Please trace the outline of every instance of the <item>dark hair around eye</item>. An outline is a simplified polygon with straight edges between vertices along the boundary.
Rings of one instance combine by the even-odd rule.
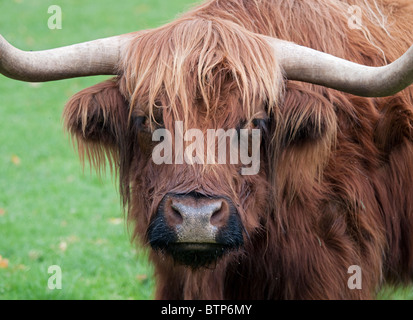
[[[147,116],[134,116],[133,119],[133,124],[134,128],[140,132],[148,132],[148,134],[151,130],[150,129],[150,122]]]
[[[253,130],[253,129],[257,130],[257,129],[261,131],[261,138],[263,139],[264,143],[267,139],[269,131],[270,119],[268,118],[263,119],[261,118],[256,118],[249,121],[245,121],[241,122],[239,126],[236,129],[238,133],[238,135],[240,134],[240,130],[243,129]],[[250,133],[252,132],[251,130]]]
[[[268,126],[269,120],[268,118],[264,119],[259,119],[257,118],[252,120],[252,125],[253,123],[254,128],[259,129],[261,129],[265,134],[268,130]]]
[[[159,128],[163,128],[163,120],[162,118],[158,119],[150,119],[149,116],[136,116],[133,118],[134,126],[140,131],[147,132],[149,133]]]
[[[285,146],[302,144],[308,142],[315,141],[322,138],[326,133],[327,129],[327,125],[324,119],[318,119],[314,114],[310,114],[299,122],[294,119],[289,119],[286,126],[285,131],[284,144]]]

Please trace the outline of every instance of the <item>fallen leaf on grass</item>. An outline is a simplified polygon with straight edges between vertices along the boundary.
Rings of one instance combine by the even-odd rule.
[[[4,269],[8,268],[9,262],[9,260],[4,258],[0,255],[0,269]]]
[[[20,159],[17,155],[13,155],[11,158],[12,163],[17,166],[21,164],[21,160]]]
[[[66,251],[67,247],[67,242],[63,241],[61,243],[60,241],[59,248],[62,252]]]
[[[5,209],[1,208],[0,209],[0,216],[4,216],[6,212]]]
[[[110,220],[109,218],[109,223],[114,225],[118,225],[122,223],[123,221],[123,219],[119,218],[111,218]]]
[[[148,277],[146,274],[139,274],[141,275],[137,275],[136,278],[137,280],[142,281],[146,280]]]

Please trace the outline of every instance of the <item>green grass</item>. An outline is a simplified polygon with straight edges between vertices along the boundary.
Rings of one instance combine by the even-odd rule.
[[[100,179],[86,168],[84,173],[70,142],[62,128],[61,115],[64,105],[71,95],[106,78],[94,77],[61,81],[36,85],[16,81],[0,76],[0,255],[9,262],[7,268],[0,268],[0,299],[152,299],[154,284],[152,267],[148,262],[147,253],[130,242],[130,235],[125,223],[116,182],[108,175]],[[186,10],[193,1],[187,0],[164,1],[158,0],[99,1],[83,0],[70,1],[56,0],[15,0],[0,2],[0,33],[16,47],[26,50],[39,50],[155,27],[173,19],[178,13]],[[62,8],[63,22],[61,30],[49,30],[47,24],[50,16],[47,12],[49,5],[58,5]],[[51,290],[47,287],[49,275],[47,271],[50,265],[59,265],[62,270],[62,290]]]
[[[152,267],[148,262],[146,252],[130,243],[130,236],[124,221],[116,184],[109,176],[100,179],[86,169],[84,173],[67,137],[62,130],[61,115],[64,105],[71,95],[106,78],[102,77],[93,77],[33,85],[16,81],[0,76],[0,255],[9,261],[7,268],[0,268],[0,299],[152,299],[154,284]],[[0,33],[14,45],[24,50],[39,50],[155,27],[171,20],[179,13],[187,9],[194,0],[127,0],[115,2],[110,0],[73,0],[69,2],[61,0],[2,0],[0,4]],[[63,15],[63,28],[59,30],[48,30],[47,23],[49,16],[47,10],[50,5],[60,5]],[[47,271],[50,265],[59,265],[62,270],[62,290],[50,290],[47,286],[49,275]],[[380,292],[379,299],[413,299],[413,292],[411,288],[392,290],[388,288]]]

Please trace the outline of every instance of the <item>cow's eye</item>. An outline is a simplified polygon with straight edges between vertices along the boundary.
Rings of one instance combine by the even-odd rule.
[[[268,119],[263,119],[258,118],[248,121],[242,122],[238,128],[237,126],[237,131],[239,135],[240,133],[240,129],[247,130],[248,130],[249,134],[252,134],[252,130],[260,130],[261,132],[261,137],[265,136],[268,132]]]
[[[243,127],[248,130],[257,129],[261,130],[263,133],[267,132],[268,125],[268,121],[267,119],[255,118],[249,122],[245,123]]]
[[[155,130],[163,127],[163,120],[161,119],[152,119],[152,122],[151,119],[147,116],[138,116],[136,117],[135,118],[135,124],[140,131],[150,133]]]
[[[267,125],[267,119],[254,119],[251,121],[252,127],[252,129],[266,129]]]
[[[149,132],[150,130],[150,126],[149,122],[150,122],[147,116],[137,116],[135,119],[135,123],[139,130],[141,131],[145,131]]]

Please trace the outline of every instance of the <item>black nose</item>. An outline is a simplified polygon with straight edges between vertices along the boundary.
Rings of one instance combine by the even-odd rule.
[[[168,194],[164,197],[159,206],[155,218],[152,220],[148,229],[148,238],[152,248],[161,250],[172,254],[175,260],[186,265],[195,266],[205,265],[215,260],[226,252],[240,247],[243,243],[243,236],[241,220],[237,211],[232,201],[225,197],[209,197],[195,193],[188,194]]]

